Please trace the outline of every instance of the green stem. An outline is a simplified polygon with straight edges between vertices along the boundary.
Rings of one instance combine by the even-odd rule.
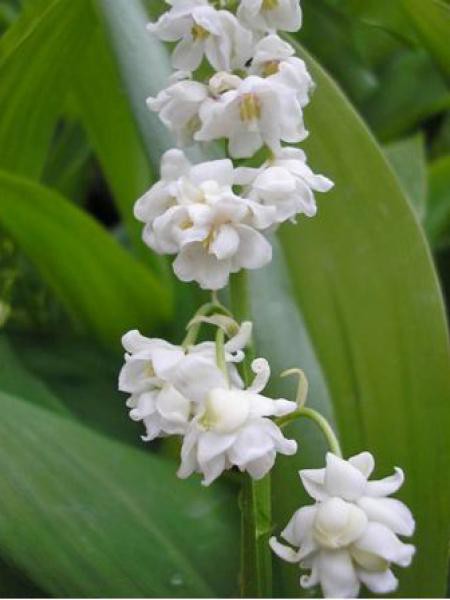
[[[332,453],[342,458],[342,451],[338,440],[332,428],[326,419],[318,412],[310,408],[303,407],[298,410],[281,418],[277,419],[277,424],[281,427],[283,427],[298,419],[303,417],[311,420],[317,424],[326,439]]]
[[[194,318],[208,315],[215,312],[221,312],[229,316],[229,311],[223,306],[217,302],[210,302],[201,306],[197,311],[194,316]],[[182,348],[186,349],[195,344],[197,340],[202,323],[199,322],[189,327],[188,332],[184,339],[182,343]]]
[[[271,518],[271,487],[270,474],[259,481],[253,481],[248,474],[244,474],[240,498],[241,520],[241,571],[240,575],[241,587],[241,597],[246,598],[272,598],[272,559],[268,541],[271,534],[272,523]],[[231,305],[233,313],[237,321],[249,320],[250,312],[247,275],[244,270],[232,277],[230,285]],[[253,356],[253,348],[250,348],[244,362],[244,383],[248,386],[252,378],[251,364]]]
[[[224,374],[228,382],[228,372],[226,363],[225,350],[225,333],[222,329],[218,329],[216,335],[216,340],[215,344],[216,352],[216,362],[218,367]]]

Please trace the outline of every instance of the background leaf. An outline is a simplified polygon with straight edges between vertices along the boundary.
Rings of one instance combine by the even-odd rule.
[[[200,490],[199,480],[181,483],[175,479],[173,464],[97,435],[85,428],[11,396],[0,393],[2,410],[0,467],[2,472],[2,493],[0,499],[0,552],[14,562],[48,594],[58,597],[70,596],[101,597],[201,597],[233,595],[237,583],[234,576],[238,568],[235,560],[236,502],[221,484],[209,490]]]
[[[39,269],[43,277],[53,289],[62,302],[75,323],[92,332],[103,342],[112,343],[118,348],[121,335],[130,328],[141,328],[145,331],[161,319],[165,320],[170,313],[169,299],[165,291],[148,270],[124,251],[93,219],[55,193],[39,185],[6,173],[0,173],[0,222]]]

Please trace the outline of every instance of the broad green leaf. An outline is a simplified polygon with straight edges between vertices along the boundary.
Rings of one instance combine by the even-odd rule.
[[[14,352],[15,362],[9,361],[11,374],[7,377],[0,372],[0,389],[38,403],[37,389],[27,384],[29,380],[35,381],[56,399],[65,412],[82,423],[104,434],[136,446],[141,444],[142,423],[136,424],[127,417],[128,410],[125,405],[126,395],[118,391],[117,384],[119,371],[123,363],[122,357],[100,347],[91,340],[83,340],[75,338],[25,334],[12,334],[0,338],[0,351],[5,343],[10,353]],[[15,382],[18,378],[18,368],[12,369],[19,360],[25,379],[22,386],[16,385],[6,388],[3,384],[4,379]]]
[[[19,18],[0,40],[0,79],[2,83],[0,90],[0,142],[1,152],[0,167],[35,178],[40,176],[63,100],[66,93],[70,75],[69,66],[89,39],[92,23],[92,14],[87,0],[36,0],[28,5]]]
[[[147,269],[123,250],[113,238],[94,220],[75,206],[53,191],[25,179],[0,171],[0,223],[16,241],[21,249],[41,272],[43,278],[52,288],[76,324],[91,332],[104,343],[112,343],[117,350],[121,334],[132,328],[140,328],[146,331],[168,317],[171,309],[166,292]]]
[[[202,488],[199,481],[180,482],[175,476],[176,464],[103,437],[82,426],[12,396],[0,393],[2,416],[0,425],[2,489],[0,497],[0,554],[12,562],[49,595],[63,597],[223,597],[234,596],[237,584],[235,576],[237,551],[236,500],[220,483],[207,490]]]
[[[441,0],[402,0],[402,6],[416,30],[419,37],[428,48],[448,81],[450,81],[450,6]]]
[[[333,400],[339,429],[347,455],[368,449],[377,457],[378,474],[387,474],[396,464],[404,467],[408,479],[400,495],[413,509],[418,525],[414,541],[419,549],[411,569],[397,571],[400,578],[399,596],[439,596],[445,594],[449,531],[449,486],[441,476],[450,470],[448,433],[450,422],[449,346],[442,299],[428,248],[407,201],[380,150],[363,123],[334,83],[313,59],[302,52],[317,83],[317,92],[305,115],[310,135],[305,145],[313,167],[334,179],[336,189],[320,200],[319,216],[311,221],[300,221],[297,227],[286,225],[281,230],[281,238],[295,297],[302,311]],[[433,573],[433,578],[423,578],[425,572]]]
[[[445,245],[450,243],[450,154],[432,163],[429,168],[429,193],[425,226],[428,237],[433,248]]]
[[[99,27],[74,70],[73,92],[79,109],[81,118],[100,162],[120,213],[134,246],[142,252],[144,247],[141,240],[142,224],[137,221],[133,214],[133,206],[137,198],[149,188],[152,178],[144,148],[129,105],[123,92],[115,64],[106,45],[105,37]]]
[[[384,152],[390,163],[397,175],[404,192],[410,201],[420,221],[425,218],[427,191],[427,176],[426,159],[424,139],[420,133],[411,137],[403,139],[384,147]]]

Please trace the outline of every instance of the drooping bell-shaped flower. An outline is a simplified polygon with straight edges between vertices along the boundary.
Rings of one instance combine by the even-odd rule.
[[[314,192],[328,192],[333,186],[333,182],[321,175],[315,175],[306,163],[306,156],[302,150],[296,148],[284,147],[279,154],[258,168],[241,167],[235,170],[235,183],[245,187],[244,193],[250,199],[267,207],[273,207],[276,211],[276,222],[281,223],[289,219],[294,220],[297,215],[302,214],[312,218],[317,213],[317,209]]]
[[[260,479],[273,467],[277,453],[288,455],[295,454],[297,447],[296,441],[285,439],[280,429],[269,417],[285,415],[296,410],[296,403],[281,399],[273,400],[260,393],[266,385],[271,371],[265,359],[257,359],[251,366],[257,374],[252,386],[244,390],[233,387],[219,368],[211,369],[198,363],[184,364],[175,377],[177,389],[184,389],[187,394],[198,399],[199,411],[189,426],[183,441],[181,466],[178,472],[179,477],[185,478],[196,472],[203,473],[203,485],[209,485],[225,470],[235,466],[248,473],[255,479]]]
[[[260,31],[266,31],[271,32],[278,30],[292,32],[298,31],[301,27],[302,23],[302,15],[299,0],[241,0],[237,14],[238,18],[248,27]]]
[[[182,390],[178,390],[173,384],[173,373],[182,368],[185,361],[192,365],[199,361],[201,366],[214,369],[216,364],[214,342],[204,342],[185,348],[171,344],[162,339],[144,337],[134,329],[123,336],[122,343],[125,349],[125,363],[119,375],[119,390],[130,393],[127,404],[130,409],[129,415],[132,420],[143,421],[146,428],[146,435],[141,437],[145,441],[150,441],[158,437],[177,434],[184,434],[196,410],[193,406],[193,400]],[[251,330],[249,323],[244,322],[236,335],[225,344],[225,357],[228,377],[237,390],[244,386],[234,363],[243,359],[243,348],[247,345]]]
[[[194,71],[201,65],[204,55],[214,69],[227,71],[242,68],[251,56],[252,42],[252,35],[231,12],[224,10],[217,10],[208,4],[207,0],[171,0],[171,6],[170,10],[162,14],[156,23],[150,23],[148,27],[149,31],[156,34],[163,41],[178,42],[172,56],[172,61],[174,68],[184,71]]]
[[[282,545],[274,536],[269,542],[275,553],[288,562],[299,563],[302,568],[310,570],[310,574],[302,577],[300,583],[306,589],[320,585],[325,597],[350,598],[358,596],[362,583],[373,593],[386,594],[395,590],[398,582],[391,569],[392,564],[407,568],[411,562],[415,549],[412,545],[403,543],[398,536],[412,536],[415,524],[410,511],[401,501],[387,497],[399,489],[404,479],[403,471],[397,468],[394,475],[378,481],[368,480],[374,468],[374,459],[370,453],[362,452],[347,461],[328,453],[326,469],[312,469],[300,471],[300,476],[307,492],[316,500],[316,505],[299,508],[281,535],[291,546]]]
[[[225,138],[229,140],[228,149],[232,158],[247,158],[252,156],[264,145],[268,146],[274,154],[281,152],[281,142],[296,143],[302,141],[308,135],[304,126],[302,108],[295,89],[282,83],[257,76],[249,76],[241,81],[238,87],[225,92],[217,99],[207,99],[200,108],[199,115],[202,125],[193,137],[198,141],[209,141]]]
[[[272,252],[270,244],[258,230],[268,228],[275,220],[275,209],[236,195],[232,188],[234,181],[234,170],[232,162],[228,159],[212,161],[192,166],[180,150],[171,150],[162,157],[161,181],[156,184],[135,204],[135,216],[145,223],[143,238],[146,244],[158,253],[178,255],[174,262],[174,271],[182,281],[196,281],[204,289],[220,289],[226,285],[230,274],[243,268],[252,269],[262,267],[271,260]]]

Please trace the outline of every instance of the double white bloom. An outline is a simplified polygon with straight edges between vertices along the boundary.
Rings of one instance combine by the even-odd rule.
[[[280,557],[289,562],[299,563],[302,568],[311,570],[310,575],[301,577],[301,586],[307,589],[320,584],[325,597],[349,598],[358,596],[362,583],[373,593],[386,594],[394,591],[398,583],[390,568],[394,564],[404,567],[409,566],[415,551],[414,546],[402,543],[396,535],[411,536],[414,531],[415,523],[410,511],[402,502],[388,497],[400,488],[404,480],[402,469],[396,468],[394,475],[378,481],[368,481],[374,467],[374,459],[370,453],[363,452],[346,461],[328,453],[326,469],[300,470],[300,477],[307,491],[316,501],[315,505],[301,508],[294,515],[282,534],[283,538],[297,550],[279,543],[274,537],[270,541],[271,547]]]
[[[267,417],[284,415],[296,410],[296,404],[283,399],[273,400],[260,394],[269,379],[270,371],[267,361],[259,358],[252,363],[255,376],[253,383],[246,391],[234,363],[243,359],[243,349],[248,342],[252,325],[246,321],[235,336],[225,344],[226,374],[216,365],[216,350],[214,342],[205,342],[185,349],[162,340],[147,338],[132,330],[123,337],[122,342],[126,351],[125,362],[119,377],[119,390],[132,394],[127,402],[132,420],[143,422],[146,428],[145,442],[170,435],[183,435],[182,458],[178,476],[185,478],[195,472],[203,473],[205,485],[209,485],[226,469],[236,466],[256,479],[263,477],[273,466],[277,452],[288,455],[296,452],[296,441],[285,439],[277,425]]]
[[[275,221],[275,209],[236,195],[233,191],[234,171],[232,162],[228,159],[213,161],[192,166],[180,150],[170,150],[162,157],[161,180],[148,191],[135,205],[135,216],[146,224],[143,236],[146,243],[158,253],[178,254],[173,266],[176,274],[183,281],[196,281],[204,289],[220,289],[227,284],[230,273],[237,272],[242,268],[253,269],[261,267],[270,262],[272,253],[271,245],[258,230],[268,228]]]

